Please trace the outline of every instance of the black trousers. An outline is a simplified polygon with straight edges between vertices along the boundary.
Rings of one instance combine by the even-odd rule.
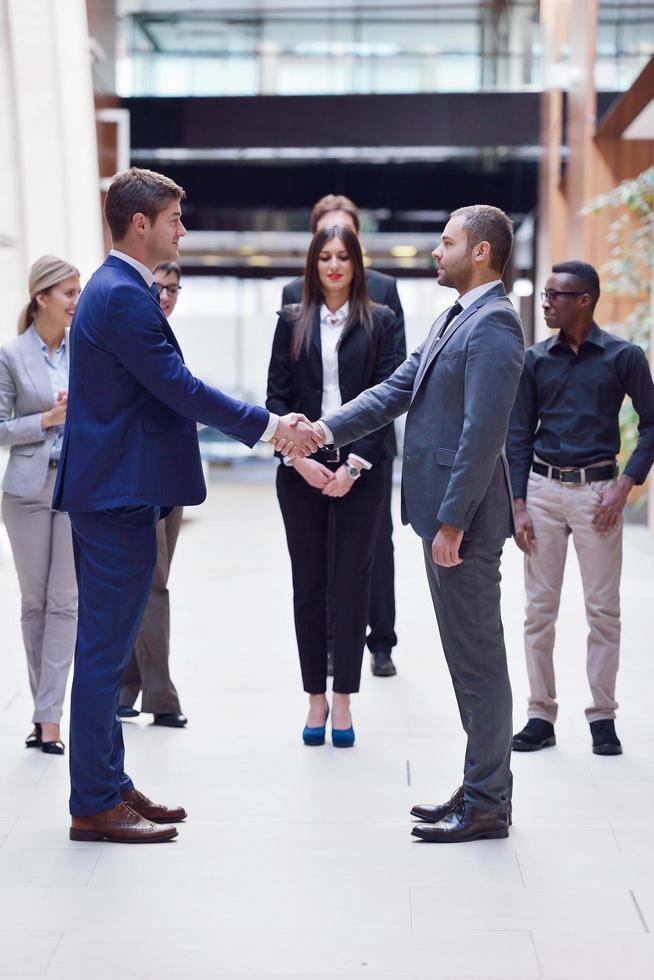
[[[345,497],[332,500],[311,486],[291,468],[281,464],[277,473],[277,493],[284,522],[292,569],[295,625],[304,689],[309,694],[325,693],[327,678],[329,528],[331,514],[333,521],[332,550],[333,576],[332,590],[334,661],[334,692],[353,693],[359,690],[361,669],[368,615],[371,571],[377,530],[383,499],[383,474],[376,468],[363,474]]]
[[[377,532],[373,559],[369,608],[367,646],[371,653],[389,653],[397,643],[397,637],[395,631],[394,549],[392,537],[393,527],[391,511],[393,460],[389,459],[378,464],[383,480],[383,500]]]

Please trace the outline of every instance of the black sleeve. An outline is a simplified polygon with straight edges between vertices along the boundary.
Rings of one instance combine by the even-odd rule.
[[[389,306],[395,315],[394,331],[395,345],[395,361],[394,368],[400,365],[406,358],[407,354],[404,315],[397,287],[397,281],[393,278],[391,287],[386,298],[386,305]]]
[[[292,391],[292,372],[290,355],[291,327],[283,316],[279,316],[274,336],[268,372],[266,406],[269,411],[282,416],[291,411]]]
[[[629,351],[625,376],[625,389],[639,418],[637,444],[623,472],[632,477],[637,484],[643,484],[654,461],[654,386],[650,369],[646,356],[640,347],[632,345]]]
[[[531,350],[527,350],[525,362],[512,411],[510,416],[506,447],[514,498],[526,499],[529,474],[533,460],[534,435],[538,426],[538,409],[534,373],[534,357]]]
[[[396,348],[395,315],[390,309],[382,309],[379,314],[380,339],[371,388],[385,380],[395,371]],[[350,451],[374,465],[382,458],[385,446],[387,431],[387,426],[372,432],[351,444]]]

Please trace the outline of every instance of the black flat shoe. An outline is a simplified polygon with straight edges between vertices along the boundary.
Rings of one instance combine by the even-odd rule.
[[[58,755],[64,755],[65,751],[65,744],[59,740],[56,741],[43,741],[41,744],[41,751],[47,754]]]
[[[383,677],[396,676],[397,670],[392,660],[390,652],[371,653],[371,670],[374,676]]]
[[[592,737],[592,753],[600,755],[618,755],[622,754],[622,748],[621,743],[615,731],[615,725],[614,721],[610,719],[600,720],[590,723],[590,729]]]
[[[544,748],[554,746],[556,742],[554,726],[546,720],[538,718],[530,718],[523,730],[513,736],[512,741],[512,751],[529,752],[537,751]]]
[[[119,705],[117,711],[117,717],[121,719],[126,718],[134,718],[139,716],[140,712],[136,709],[130,706],[124,705]]]
[[[25,741],[25,747],[28,748],[41,747],[42,743],[42,732],[40,723],[34,723],[34,732],[30,733]]]
[[[182,713],[172,713],[163,713],[155,714],[153,724],[160,726],[176,728],[182,728],[186,727],[188,720]]]

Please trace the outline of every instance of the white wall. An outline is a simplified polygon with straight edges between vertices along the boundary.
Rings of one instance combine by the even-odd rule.
[[[84,281],[102,259],[103,253],[96,132],[85,0],[0,0],[0,229],[0,234],[10,241],[8,246],[0,247],[0,279],[6,289],[0,326],[0,344],[14,336],[16,316],[27,298],[26,284],[29,265],[43,253],[53,253],[79,266]]]

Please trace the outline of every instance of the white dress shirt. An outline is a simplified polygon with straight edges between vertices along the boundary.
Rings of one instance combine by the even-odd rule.
[[[120,259],[128,264],[138,271],[145,281],[149,289],[154,282],[154,276],[151,270],[145,265],[128,254],[112,248],[109,254]],[[269,413],[269,421],[267,426],[259,440],[266,442],[270,441],[274,435],[279,421],[279,416],[273,413]]]
[[[338,346],[349,315],[349,302],[345,302],[340,308],[333,312],[323,303],[320,309],[320,333],[323,383],[321,406],[321,416],[336,411],[342,404],[339,375]],[[348,458],[359,463],[363,469],[371,469],[373,464],[354,453],[350,453]]]

